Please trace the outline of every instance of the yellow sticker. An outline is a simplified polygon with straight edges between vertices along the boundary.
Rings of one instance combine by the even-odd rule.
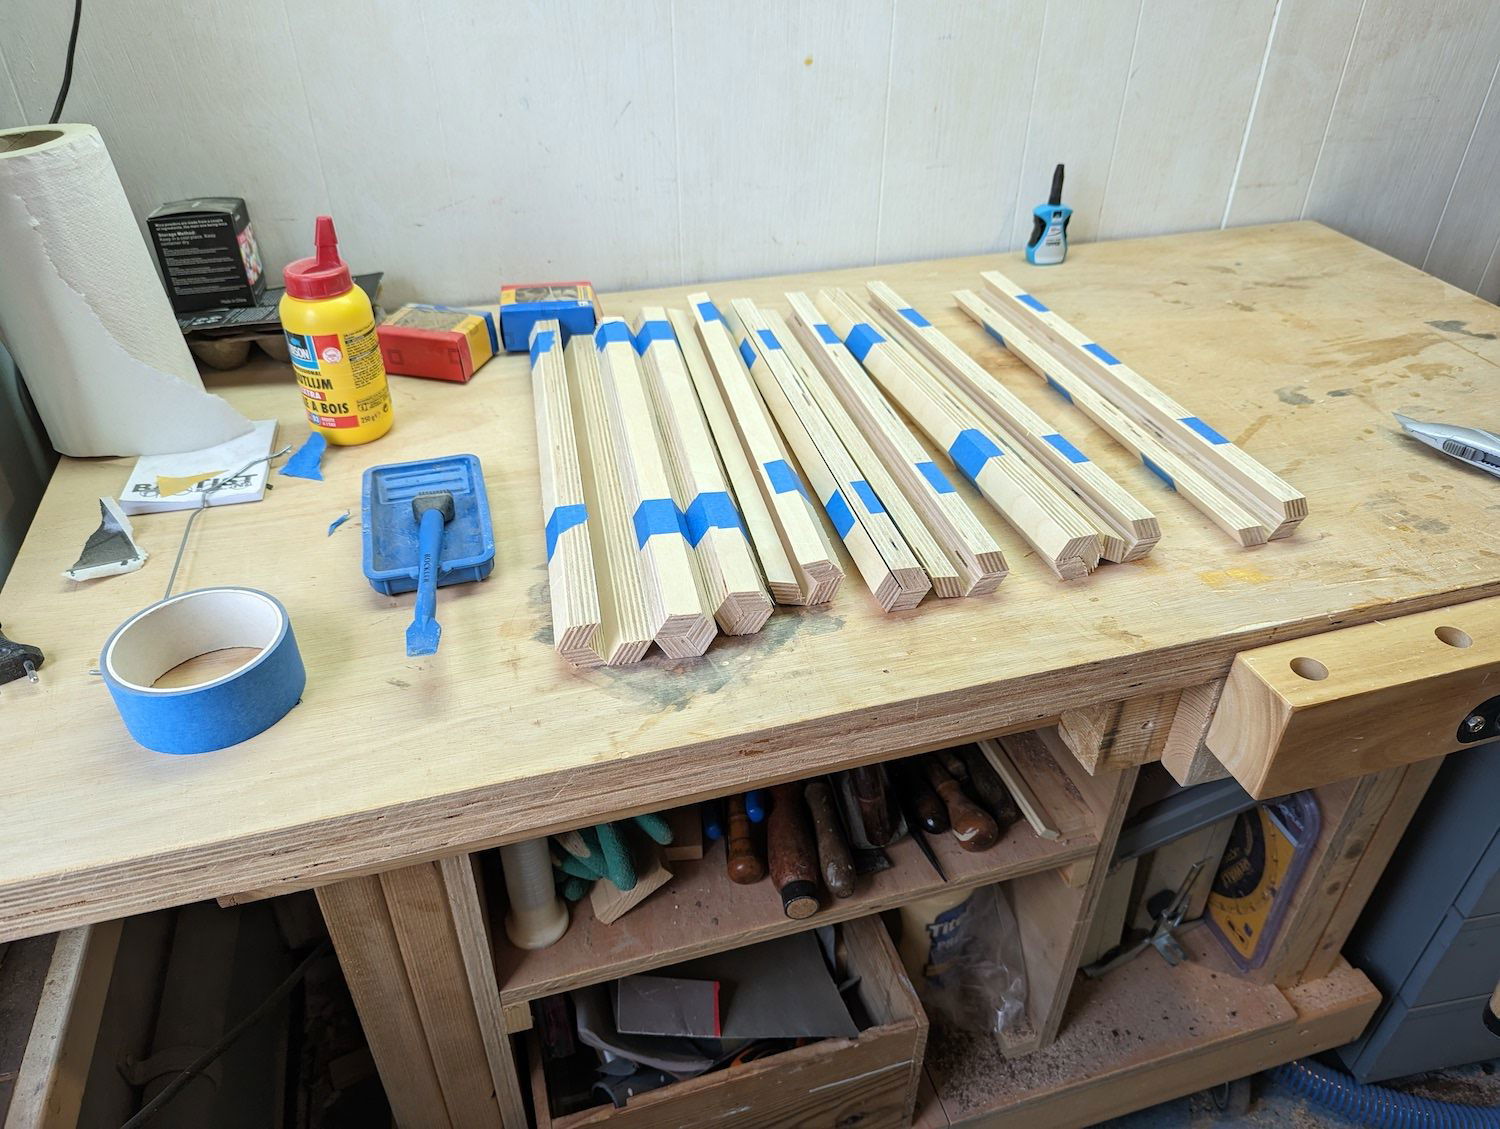
[[[197,487],[201,483],[208,483],[216,476],[226,473],[223,468],[185,476],[157,476],[156,484],[160,498],[169,497]]]

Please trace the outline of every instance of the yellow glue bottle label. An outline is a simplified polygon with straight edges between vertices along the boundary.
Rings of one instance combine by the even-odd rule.
[[[351,333],[286,333],[289,351],[309,422],[323,431],[330,442],[337,444],[356,444],[374,439],[388,430],[393,415],[388,386],[373,321]]]

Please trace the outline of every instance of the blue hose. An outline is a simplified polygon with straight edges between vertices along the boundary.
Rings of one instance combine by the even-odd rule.
[[[1347,1075],[1306,1058],[1274,1068],[1270,1073],[1274,1079],[1295,1093],[1311,1100],[1357,1125],[1390,1129],[1500,1129],[1500,1107],[1457,1104],[1414,1096],[1377,1085],[1359,1083]]]

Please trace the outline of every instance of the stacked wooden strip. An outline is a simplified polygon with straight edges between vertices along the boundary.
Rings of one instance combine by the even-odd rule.
[[[1081,450],[1028,407],[883,281],[866,284],[876,308],[884,314],[887,325],[912,345],[948,381],[979,406],[1013,446],[1023,446],[1056,482],[1071,490],[1097,520],[1101,534],[1101,554],[1105,560],[1120,562],[1147,556],[1161,536],[1156,517],[1094,463]]]
[[[666,464],[652,406],[639,366],[633,336],[627,323],[619,317],[603,318],[594,334],[622,492],[631,521],[639,555],[649,620],[656,625],[655,642],[670,658],[701,656],[717,634],[713,610],[705,594],[696,557],[688,538],[682,513]]]
[[[953,292],[958,305],[1008,350],[1039,374],[1050,386],[1131,452],[1169,487],[1185,497],[1208,518],[1244,546],[1265,544],[1267,531],[1253,514],[1139,423],[1016,324],[970,290]]]
[[[1091,519],[1081,515],[1071,495],[1063,496],[1045,480],[1019,448],[1005,449],[995,439],[992,428],[966,400],[943,386],[901,346],[876,330],[868,313],[843,290],[820,291],[817,301],[820,313],[891,398],[897,403],[1006,519],[1060,578],[1071,579],[1087,575],[1100,560],[1099,536]]]
[[[859,431],[872,453],[877,456],[943,552],[957,580],[957,595],[978,595],[994,591],[1008,570],[1000,547],[869,378],[805,293],[787,294],[793,316],[793,328],[813,366],[802,370],[805,383],[833,422],[845,419]],[[940,596],[948,594],[939,578],[944,572],[928,568]],[[909,532],[908,539],[915,547],[921,540]]]
[[[548,572],[555,649],[570,665],[593,666],[603,661],[594,647],[601,620],[588,512],[559,327],[555,320],[542,320],[531,331],[530,352]]]
[[[1056,314],[1014,282],[998,272],[983,272],[986,292],[1003,316],[1025,331],[1059,362],[1088,384],[1257,519],[1268,541],[1289,535],[1307,514],[1306,497],[1203,421]]]
[[[828,544],[806,488],[788,460],[787,453],[760,397],[722,314],[705,293],[689,295],[692,317],[745,456],[754,468],[757,486],[771,516],[796,580],[798,592],[794,601],[815,606],[831,600],[844,574]]]
[[[580,464],[584,492],[599,523],[590,528],[600,616],[595,648],[605,663],[612,666],[640,662],[662,625],[647,606],[641,560],[620,480],[613,435],[608,418],[594,343],[588,337],[574,337],[565,348],[568,383],[575,425],[581,425]]]
[[[676,496],[684,515],[689,540],[695,549],[708,602],[720,627],[728,634],[752,634],[760,630],[773,610],[744,524],[730,489],[707,422],[667,312],[659,307],[645,307],[634,339],[647,377],[647,387],[660,428]]]
[[[738,298],[725,313],[726,322],[748,364],[750,374],[866,584],[884,611],[904,610],[916,606],[931,589],[930,579],[900,534],[882,502],[863,475],[799,377],[780,340],[753,302]]]

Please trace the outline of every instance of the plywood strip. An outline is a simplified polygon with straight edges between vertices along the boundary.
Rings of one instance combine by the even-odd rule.
[[[1077,495],[1103,524],[1108,535],[1100,539],[1103,558],[1118,562],[1147,556],[1161,536],[1156,517],[1072,443],[1027,406],[887,284],[878,281],[866,283],[873,302],[885,316],[887,324],[988,414],[992,422]]]
[[[616,464],[640,559],[650,620],[658,624],[654,641],[671,658],[695,657],[703,654],[718,632],[693,548],[689,542],[679,498],[675,496],[652,406],[640,369],[632,333],[623,318],[603,318],[594,335],[609,421],[614,436]]]
[[[818,293],[818,309],[838,334],[884,390],[949,457],[1060,578],[1071,579],[1087,575],[1099,562],[1099,537],[1091,523],[1080,516],[1072,504],[1046,485],[1013,447],[1008,451],[995,440],[992,427],[956,396],[937,386],[902,347],[872,328],[870,315],[844,291],[831,289]]]
[[[647,386],[666,451],[668,468],[695,550],[708,603],[720,627],[730,635],[758,633],[774,607],[762,581],[746,526],[732,495],[709,428],[671,324],[662,307],[644,307],[636,333],[636,349],[641,356]]]
[[[530,347],[533,399],[536,423],[543,520],[546,532],[547,560],[554,647],[564,660],[575,666],[594,666],[602,661],[594,647],[601,620],[589,520],[559,324],[551,319],[539,321],[531,332]]]
[[[1009,570],[999,546],[859,364],[805,293],[787,293],[793,315],[793,330],[822,379],[806,373],[806,382],[822,403],[836,399],[881,458],[915,510],[923,516],[957,574],[965,596],[991,593]]]
[[[876,495],[799,378],[780,341],[753,302],[737,298],[725,312],[726,322],[749,363],[750,374],[844,545],[880,607],[886,611],[905,610],[917,605],[931,589],[931,582]]]
[[[960,307],[995,339],[1025,363],[1059,393],[1128,450],[1135,454],[1166,486],[1183,496],[1218,526],[1246,547],[1265,543],[1268,532],[1256,516],[1162,442],[1038,344],[1029,333],[972,291],[960,290],[952,294]]]
[[[777,605],[801,603],[800,588],[769,509],[761,493],[757,473],[741,442],[698,336],[693,319],[684,311],[672,309],[667,314],[696,394],[749,536],[771,597]]]
[[[615,666],[638,662],[644,657],[660,625],[648,610],[640,560],[619,479],[612,432],[609,426],[593,343],[587,337],[573,337],[564,350],[573,417],[580,434],[580,464],[586,499],[599,520],[590,532],[601,618],[594,647],[606,665]]]
[[[722,314],[704,292],[688,295],[692,315],[712,369],[743,446],[754,467],[759,489],[774,520],[783,547],[796,575],[801,601],[812,606],[829,602],[844,576],[826,539],[812,501],[791,463]]]
[[[1075,371],[1174,450],[1243,501],[1266,524],[1268,540],[1288,536],[1307,514],[1306,497],[1128,366],[1056,314],[1014,282],[997,271],[982,272],[987,292],[1000,303],[1001,310],[1067,359]]]

